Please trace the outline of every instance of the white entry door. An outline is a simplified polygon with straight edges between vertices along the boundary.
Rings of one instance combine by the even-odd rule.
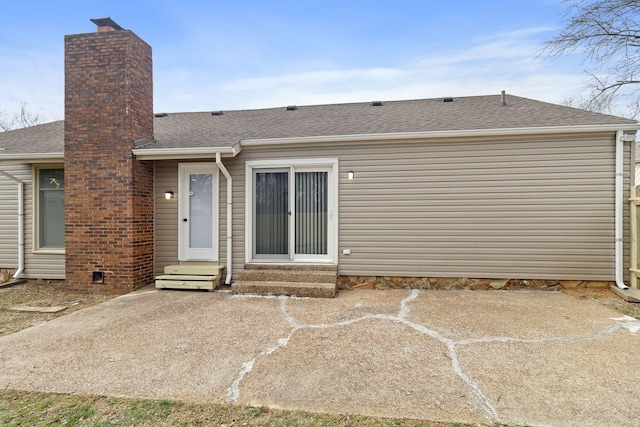
[[[184,261],[192,260],[213,261],[218,261],[218,177],[219,171],[215,163],[192,163],[190,164],[180,164],[178,180],[179,192],[179,230],[178,234],[179,246],[179,260]]]

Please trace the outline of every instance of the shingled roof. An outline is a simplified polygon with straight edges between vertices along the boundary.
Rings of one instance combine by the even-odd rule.
[[[569,126],[577,127],[599,125],[635,125],[637,121],[572,108],[510,95],[506,96],[506,105],[502,104],[501,95],[452,98],[446,101],[442,98],[383,102],[379,106],[372,102],[273,108],[265,109],[224,111],[215,113],[203,112],[157,114],[154,123],[155,130],[154,141],[139,146],[137,150],[189,148],[219,148],[232,147],[242,141],[259,139],[317,137],[341,135],[345,136],[401,133],[554,127]],[[63,153],[64,137],[63,121],[0,133],[0,158],[21,153]]]

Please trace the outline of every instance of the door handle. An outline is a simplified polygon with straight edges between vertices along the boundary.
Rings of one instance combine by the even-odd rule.
[[[183,222],[187,222],[189,220],[187,218],[183,218]]]

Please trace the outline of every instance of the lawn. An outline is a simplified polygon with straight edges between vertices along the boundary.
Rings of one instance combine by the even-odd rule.
[[[343,427],[367,426],[446,427],[463,427],[463,424],[446,424],[423,421],[379,418],[344,415],[316,414],[299,411],[287,411],[258,407],[222,405],[218,404],[192,404],[165,400],[157,401],[133,399],[125,399],[97,396],[61,395],[42,393],[28,393],[12,391],[0,391],[0,425],[7,427],[28,426],[104,427],[169,426],[320,426]]]

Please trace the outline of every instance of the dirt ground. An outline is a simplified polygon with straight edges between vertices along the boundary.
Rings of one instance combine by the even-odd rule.
[[[87,294],[67,291],[63,281],[39,281],[30,281],[14,286],[0,288],[0,336],[7,335],[37,324],[106,301],[114,296]],[[568,289],[561,291],[576,298],[607,307],[640,320],[640,304],[626,302],[608,289]],[[8,308],[22,305],[37,307],[46,307],[61,306],[68,307],[63,311],[56,313],[25,313],[9,311]],[[474,291],[478,292],[502,292],[500,291]]]
[[[565,289],[562,292],[573,297],[606,307],[614,310],[626,315],[640,320],[640,303],[634,303],[628,302],[618,296],[608,289]]]
[[[35,280],[12,286],[0,288],[0,336],[7,335],[40,323],[48,321],[60,316],[100,303],[112,298],[112,296],[94,295],[67,291],[63,281],[52,281]],[[11,311],[8,309],[15,306],[46,307],[61,306],[68,307],[59,313],[27,313]]]

